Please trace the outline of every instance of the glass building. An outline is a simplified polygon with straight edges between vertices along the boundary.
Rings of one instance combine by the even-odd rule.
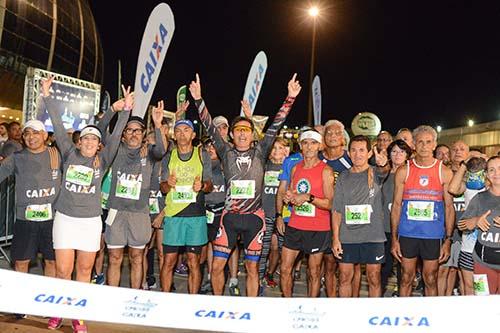
[[[25,75],[28,67],[35,67],[51,71],[100,84],[103,78],[103,51],[94,19],[87,0],[0,0],[0,122],[4,121],[21,120]]]

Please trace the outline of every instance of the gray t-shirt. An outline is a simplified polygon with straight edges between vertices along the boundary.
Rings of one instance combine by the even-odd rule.
[[[16,216],[18,220],[41,221],[45,221],[53,219],[54,213],[54,203],[60,191],[61,179],[61,158],[58,159],[59,163],[53,170],[51,167],[51,163],[48,149],[40,153],[35,154],[26,149],[13,154],[3,160],[0,166],[0,182],[12,174],[16,175],[16,183],[15,187],[16,199]]]
[[[151,215],[155,215],[162,211],[165,207],[165,197],[162,193],[160,189],[161,173],[161,161],[154,162],[151,177],[149,201],[149,212]]]
[[[374,168],[374,175],[373,188],[369,190],[368,183],[368,170],[358,173],[353,173],[351,169],[341,172],[335,186],[335,193],[333,206],[334,210],[341,215],[340,238],[341,243],[350,243],[355,244],[371,242],[371,243],[386,242],[384,230],[384,216],[382,204],[382,195],[381,186],[382,176],[377,174]]]
[[[62,184],[60,194],[56,200],[55,205],[55,210],[72,217],[81,218],[96,217],[102,215],[101,200],[101,183],[105,172],[113,160],[119,147],[121,134],[126,125],[130,112],[126,111],[119,112],[119,116],[115,129],[109,139],[108,143],[102,151],[98,152],[97,156],[89,157],[83,156],[70,139],[67,134],[61,118],[61,112],[57,110],[59,105],[49,96],[43,100],[53,124],[59,150],[61,154],[63,163],[63,173]]]
[[[480,216],[489,210],[492,211],[486,219],[490,223],[490,227],[488,231],[484,232],[478,229],[477,230],[478,233],[477,242],[487,247],[500,249],[500,227],[495,226],[493,220],[496,216],[500,216],[500,196],[495,196],[489,191],[485,191],[475,195],[462,215],[462,220]],[[490,264],[485,263],[475,251],[473,251],[473,259],[485,266],[496,270],[500,270],[500,265]],[[500,257],[500,251],[495,253]]]
[[[385,180],[382,185],[382,198],[384,214],[384,233],[390,233],[391,231],[390,217],[394,191],[394,183],[395,173],[390,173]]]
[[[112,165],[112,174],[110,192],[108,202],[108,208],[120,211],[124,211],[149,214],[149,202],[151,178],[155,161],[160,161],[164,155],[166,151],[161,137],[162,135],[159,129],[155,129],[156,145],[148,145],[145,157],[141,157],[141,151],[142,147],[131,149],[122,141]]]
[[[262,204],[266,217],[274,218],[276,211],[276,196],[279,185],[279,175],[281,170],[282,164],[274,164],[269,160],[265,166],[264,181],[264,187],[262,195]]]
[[[224,177],[221,164],[219,160],[212,160],[211,163],[213,191],[205,195],[205,203],[208,207],[210,205],[212,206],[223,205],[225,200],[225,184]]]

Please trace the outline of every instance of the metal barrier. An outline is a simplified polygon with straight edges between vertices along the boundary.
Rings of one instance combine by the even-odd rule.
[[[0,185],[0,258],[3,257],[10,263],[10,259],[6,252],[4,248],[10,246],[13,235],[13,226],[15,219],[16,215],[15,204],[15,177],[11,176],[4,180]]]

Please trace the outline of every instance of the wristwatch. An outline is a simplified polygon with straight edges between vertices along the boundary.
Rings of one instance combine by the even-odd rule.
[[[309,199],[307,201],[308,203],[312,203],[314,201],[315,197],[313,194],[310,194]]]

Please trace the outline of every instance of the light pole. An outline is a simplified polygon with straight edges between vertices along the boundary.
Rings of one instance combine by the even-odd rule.
[[[311,56],[310,69],[310,73],[309,82],[310,86],[308,100],[308,125],[312,126],[313,121],[312,104],[312,84],[314,73],[315,58],[316,28],[316,19],[319,14],[319,9],[315,6],[311,6],[308,11],[309,16],[312,18],[313,22],[312,35]]]

